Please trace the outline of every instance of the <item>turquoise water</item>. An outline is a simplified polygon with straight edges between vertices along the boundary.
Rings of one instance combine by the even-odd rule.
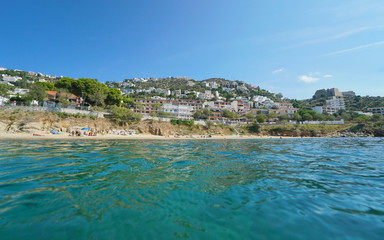
[[[168,141],[132,140],[94,140],[48,141],[0,140],[0,239],[230,239],[384,239],[384,138],[345,138],[339,139],[293,139]]]

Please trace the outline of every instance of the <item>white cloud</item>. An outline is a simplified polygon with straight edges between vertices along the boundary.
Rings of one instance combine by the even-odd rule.
[[[320,80],[320,78],[315,77],[308,75],[302,75],[298,77],[298,80],[306,83],[312,83],[316,82]]]
[[[324,77],[322,78],[332,78],[334,76],[330,74],[326,74],[322,76]]]
[[[286,69],[283,68],[282,68],[272,71],[272,74],[276,74],[284,71]]]

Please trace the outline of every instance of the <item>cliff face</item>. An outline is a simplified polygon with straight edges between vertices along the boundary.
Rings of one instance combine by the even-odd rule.
[[[17,132],[24,132],[31,133],[29,132],[49,131],[53,129],[65,131],[78,128],[82,128],[86,127],[98,130],[99,131],[105,131],[110,129],[113,127],[113,123],[106,119],[99,119],[93,120],[89,118],[69,118],[63,119],[52,113],[12,111],[2,111],[0,114],[0,132],[6,132],[10,133]]]
[[[163,136],[178,135],[176,134],[185,135],[205,135],[209,134],[224,135],[228,135],[233,133],[229,127],[217,126],[213,126],[207,127],[199,125],[190,126],[182,125],[174,125],[168,122],[162,122],[147,120],[149,121],[142,121],[138,123],[132,124],[128,128],[135,130],[139,133],[143,133]]]
[[[89,128],[101,132],[106,132],[109,130],[136,130],[137,133],[149,134],[163,136],[167,136],[179,134],[184,135],[217,134],[221,135],[232,134],[230,127],[214,126],[207,127],[198,125],[191,126],[181,125],[174,125],[169,122],[163,122],[148,120],[130,124],[124,126],[120,126],[108,119],[103,119],[77,118],[73,117],[67,118],[60,118],[57,114],[51,113],[15,111],[0,111],[0,133],[16,133],[20,132],[31,133],[41,133],[48,132],[54,129],[65,132],[83,128]]]

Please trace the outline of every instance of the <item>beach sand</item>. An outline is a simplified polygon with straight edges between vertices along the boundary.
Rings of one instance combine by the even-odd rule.
[[[0,139],[53,139],[62,140],[91,139],[95,139],[99,140],[104,139],[119,139],[154,140],[174,140],[181,139],[195,140],[214,139],[259,139],[282,138],[277,136],[269,136],[247,135],[212,135],[212,137],[207,137],[209,136],[202,137],[202,135],[176,136],[172,135],[168,136],[160,136],[148,134],[123,135],[113,134],[109,134],[93,136],[69,136],[69,134],[64,132],[59,134],[54,134],[45,132],[17,133],[6,133],[2,132],[4,133],[0,133]],[[285,138],[290,138],[288,137],[282,137]]]

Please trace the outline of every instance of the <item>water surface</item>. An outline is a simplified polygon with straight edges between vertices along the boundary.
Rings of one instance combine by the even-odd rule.
[[[246,140],[180,140],[168,141],[142,140],[0,140],[0,239],[384,239],[384,138],[347,138],[342,139],[278,139]]]

